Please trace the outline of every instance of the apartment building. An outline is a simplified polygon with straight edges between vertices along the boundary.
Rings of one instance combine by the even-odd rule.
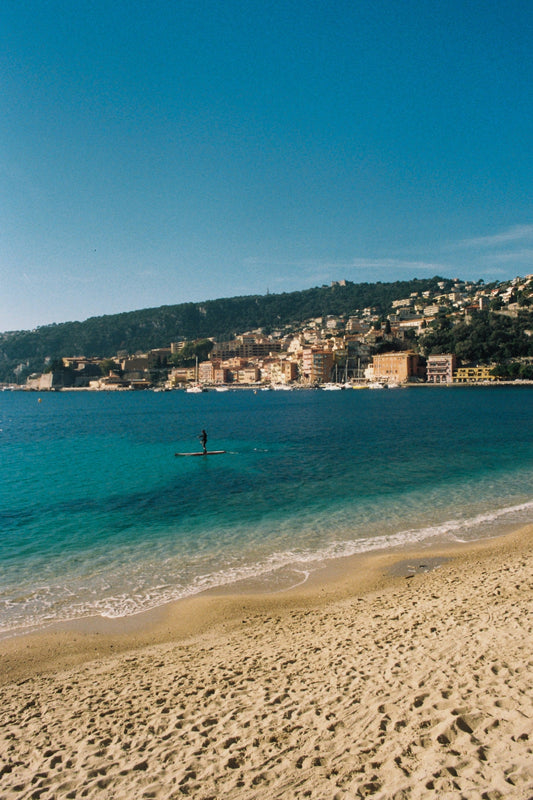
[[[233,382],[244,384],[252,384],[257,382],[260,380],[261,374],[259,368],[254,365],[249,365],[232,373],[233,375]]]
[[[427,359],[427,382],[435,384],[453,383],[453,375],[456,369],[456,359],[455,355],[449,354],[441,354],[437,355],[430,355]]]
[[[216,359],[204,361],[199,363],[198,368],[198,379],[200,383],[213,384],[215,381],[215,370],[220,368],[221,364],[220,360]]]
[[[305,382],[313,384],[326,382],[330,381],[334,363],[334,355],[331,350],[320,348],[304,348],[302,358],[302,368],[303,378]]]
[[[231,341],[221,342],[216,342],[211,353],[212,358],[220,358],[224,360],[236,357],[248,359],[268,356],[271,352],[281,352],[281,342],[264,337],[243,335]]]

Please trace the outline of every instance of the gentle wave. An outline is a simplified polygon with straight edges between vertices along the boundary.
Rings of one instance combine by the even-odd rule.
[[[199,402],[185,393],[131,394],[119,397],[77,393],[50,395],[40,404],[23,392],[1,398],[0,425],[3,429],[0,467],[0,624],[5,636],[65,620],[97,615],[120,619],[206,590],[235,591],[277,591],[301,583],[326,560],[378,549],[442,540],[458,541],[489,536],[532,521],[533,441],[527,436],[533,411],[533,391],[477,389],[453,392],[352,393],[207,393]],[[217,460],[174,459],[174,452],[191,449],[202,426],[228,456]]]
[[[98,587],[98,597],[75,602],[75,593],[67,586],[37,586],[27,595],[0,601],[0,617],[10,616],[10,612],[17,610],[10,622],[0,627],[0,638],[33,631],[47,625],[95,616],[112,619],[136,615],[175,601],[248,581],[258,582],[284,570],[289,570],[293,576],[292,580],[286,577],[282,589],[293,588],[306,582],[310,574],[327,561],[369,552],[394,549],[436,540],[461,542],[498,535],[506,523],[515,527],[531,522],[533,515],[533,501],[497,509],[465,519],[450,519],[439,524],[402,530],[392,534],[337,541],[317,550],[301,549],[273,553],[259,562],[216,570],[193,578],[188,585],[174,586],[167,582],[141,591],[137,590],[101,597],[103,586]]]

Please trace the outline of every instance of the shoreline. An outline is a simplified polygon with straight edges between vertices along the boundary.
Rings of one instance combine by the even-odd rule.
[[[294,607],[316,608],[354,596],[363,596],[378,590],[391,590],[403,580],[422,575],[447,563],[469,558],[478,553],[489,559],[493,548],[497,552],[516,539],[533,534],[533,523],[510,533],[464,542],[448,542],[406,543],[382,550],[371,550],[347,556],[327,559],[317,568],[311,571],[303,582],[291,587],[274,590],[265,589],[259,580],[259,588],[250,590],[245,587],[258,582],[244,579],[231,584],[217,586],[188,597],[175,600],[135,614],[112,618],[95,615],[50,623],[37,631],[18,633],[0,640],[0,686],[13,676],[17,679],[31,677],[35,667],[41,675],[48,669],[54,671],[118,653],[174,641],[181,642],[235,622],[244,613],[272,613]]]
[[[24,392],[30,394],[76,393],[81,392],[97,393],[122,392],[154,392],[169,393],[173,392],[186,393],[186,387],[166,389],[154,386],[140,388],[130,387],[121,387],[117,388],[107,387],[98,388],[90,387],[60,387],[41,389],[29,388],[22,386],[1,390],[12,392]],[[437,388],[465,387],[524,386],[533,386],[533,379],[517,379],[511,380],[495,379],[493,380],[466,380],[437,383],[422,381],[404,381],[399,384],[395,384],[393,388],[418,388],[422,387]],[[229,391],[251,390],[256,391],[261,390],[276,391],[271,384],[240,384],[222,384]],[[286,389],[295,391],[306,390],[322,390],[326,383],[316,385],[296,384],[287,384]],[[366,389],[371,388],[371,381],[365,382],[355,382],[348,386],[337,384],[344,389]],[[220,384],[203,384],[205,391],[213,392],[220,388]],[[391,388],[385,383],[383,388]]]
[[[426,558],[429,552],[452,551],[504,536],[520,527],[530,524],[532,500],[480,514],[458,521],[437,522],[426,528],[422,527],[363,538],[331,545],[317,551],[304,551],[300,557],[291,552],[279,554],[277,564],[259,561],[250,568],[245,564],[239,577],[234,571],[228,581],[224,572],[211,574],[217,580],[206,580],[202,588],[196,587],[177,595],[170,591],[164,596],[151,596],[152,604],[145,604],[137,598],[136,603],[130,602],[127,610],[113,606],[114,616],[100,613],[98,606],[102,603],[90,604],[78,615],[68,616],[63,607],[54,619],[36,619],[10,628],[6,625],[0,633],[0,654],[3,643],[15,640],[33,640],[40,636],[52,636],[66,632],[80,633],[89,632],[109,635],[138,632],[145,633],[144,628],[160,622],[168,609],[174,606],[186,608],[196,601],[211,597],[262,597],[305,593],[317,582],[328,583],[331,576],[339,576],[345,571],[360,571],[359,563],[368,564],[370,569],[389,556],[393,559],[399,558],[401,553],[419,552],[421,558]],[[526,520],[506,522],[507,515],[526,510]],[[472,528],[476,528],[476,538],[454,538],[464,527],[467,536]]]
[[[533,790],[533,524],[502,537],[445,547],[419,548],[353,557],[327,565],[304,586],[277,595],[206,595],[175,603],[120,634],[116,619],[103,628],[79,626],[0,642],[0,800],[30,797],[174,800],[187,795],[199,800],[273,800],[371,797],[375,800],[422,800],[429,797],[477,800],[530,800]]]

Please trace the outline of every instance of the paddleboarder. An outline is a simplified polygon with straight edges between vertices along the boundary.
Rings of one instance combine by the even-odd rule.
[[[201,443],[202,451],[194,452],[179,452],[175,453],[175,456],[187,456],[191,457],[198,456],[200,457],[207,456],[224,454],[227,452],[224,450],[215,450],[207,451],[207,442],[208,438],[206,430],[202,428],[201,434],[197,437]]]

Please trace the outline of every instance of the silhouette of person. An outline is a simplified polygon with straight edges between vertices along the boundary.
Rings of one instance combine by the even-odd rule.
[[[204,428],[202,431],[200,438],[199,436],[202,446],[204,455],[207,454],[206,443],[207,445],[207,434]]]

